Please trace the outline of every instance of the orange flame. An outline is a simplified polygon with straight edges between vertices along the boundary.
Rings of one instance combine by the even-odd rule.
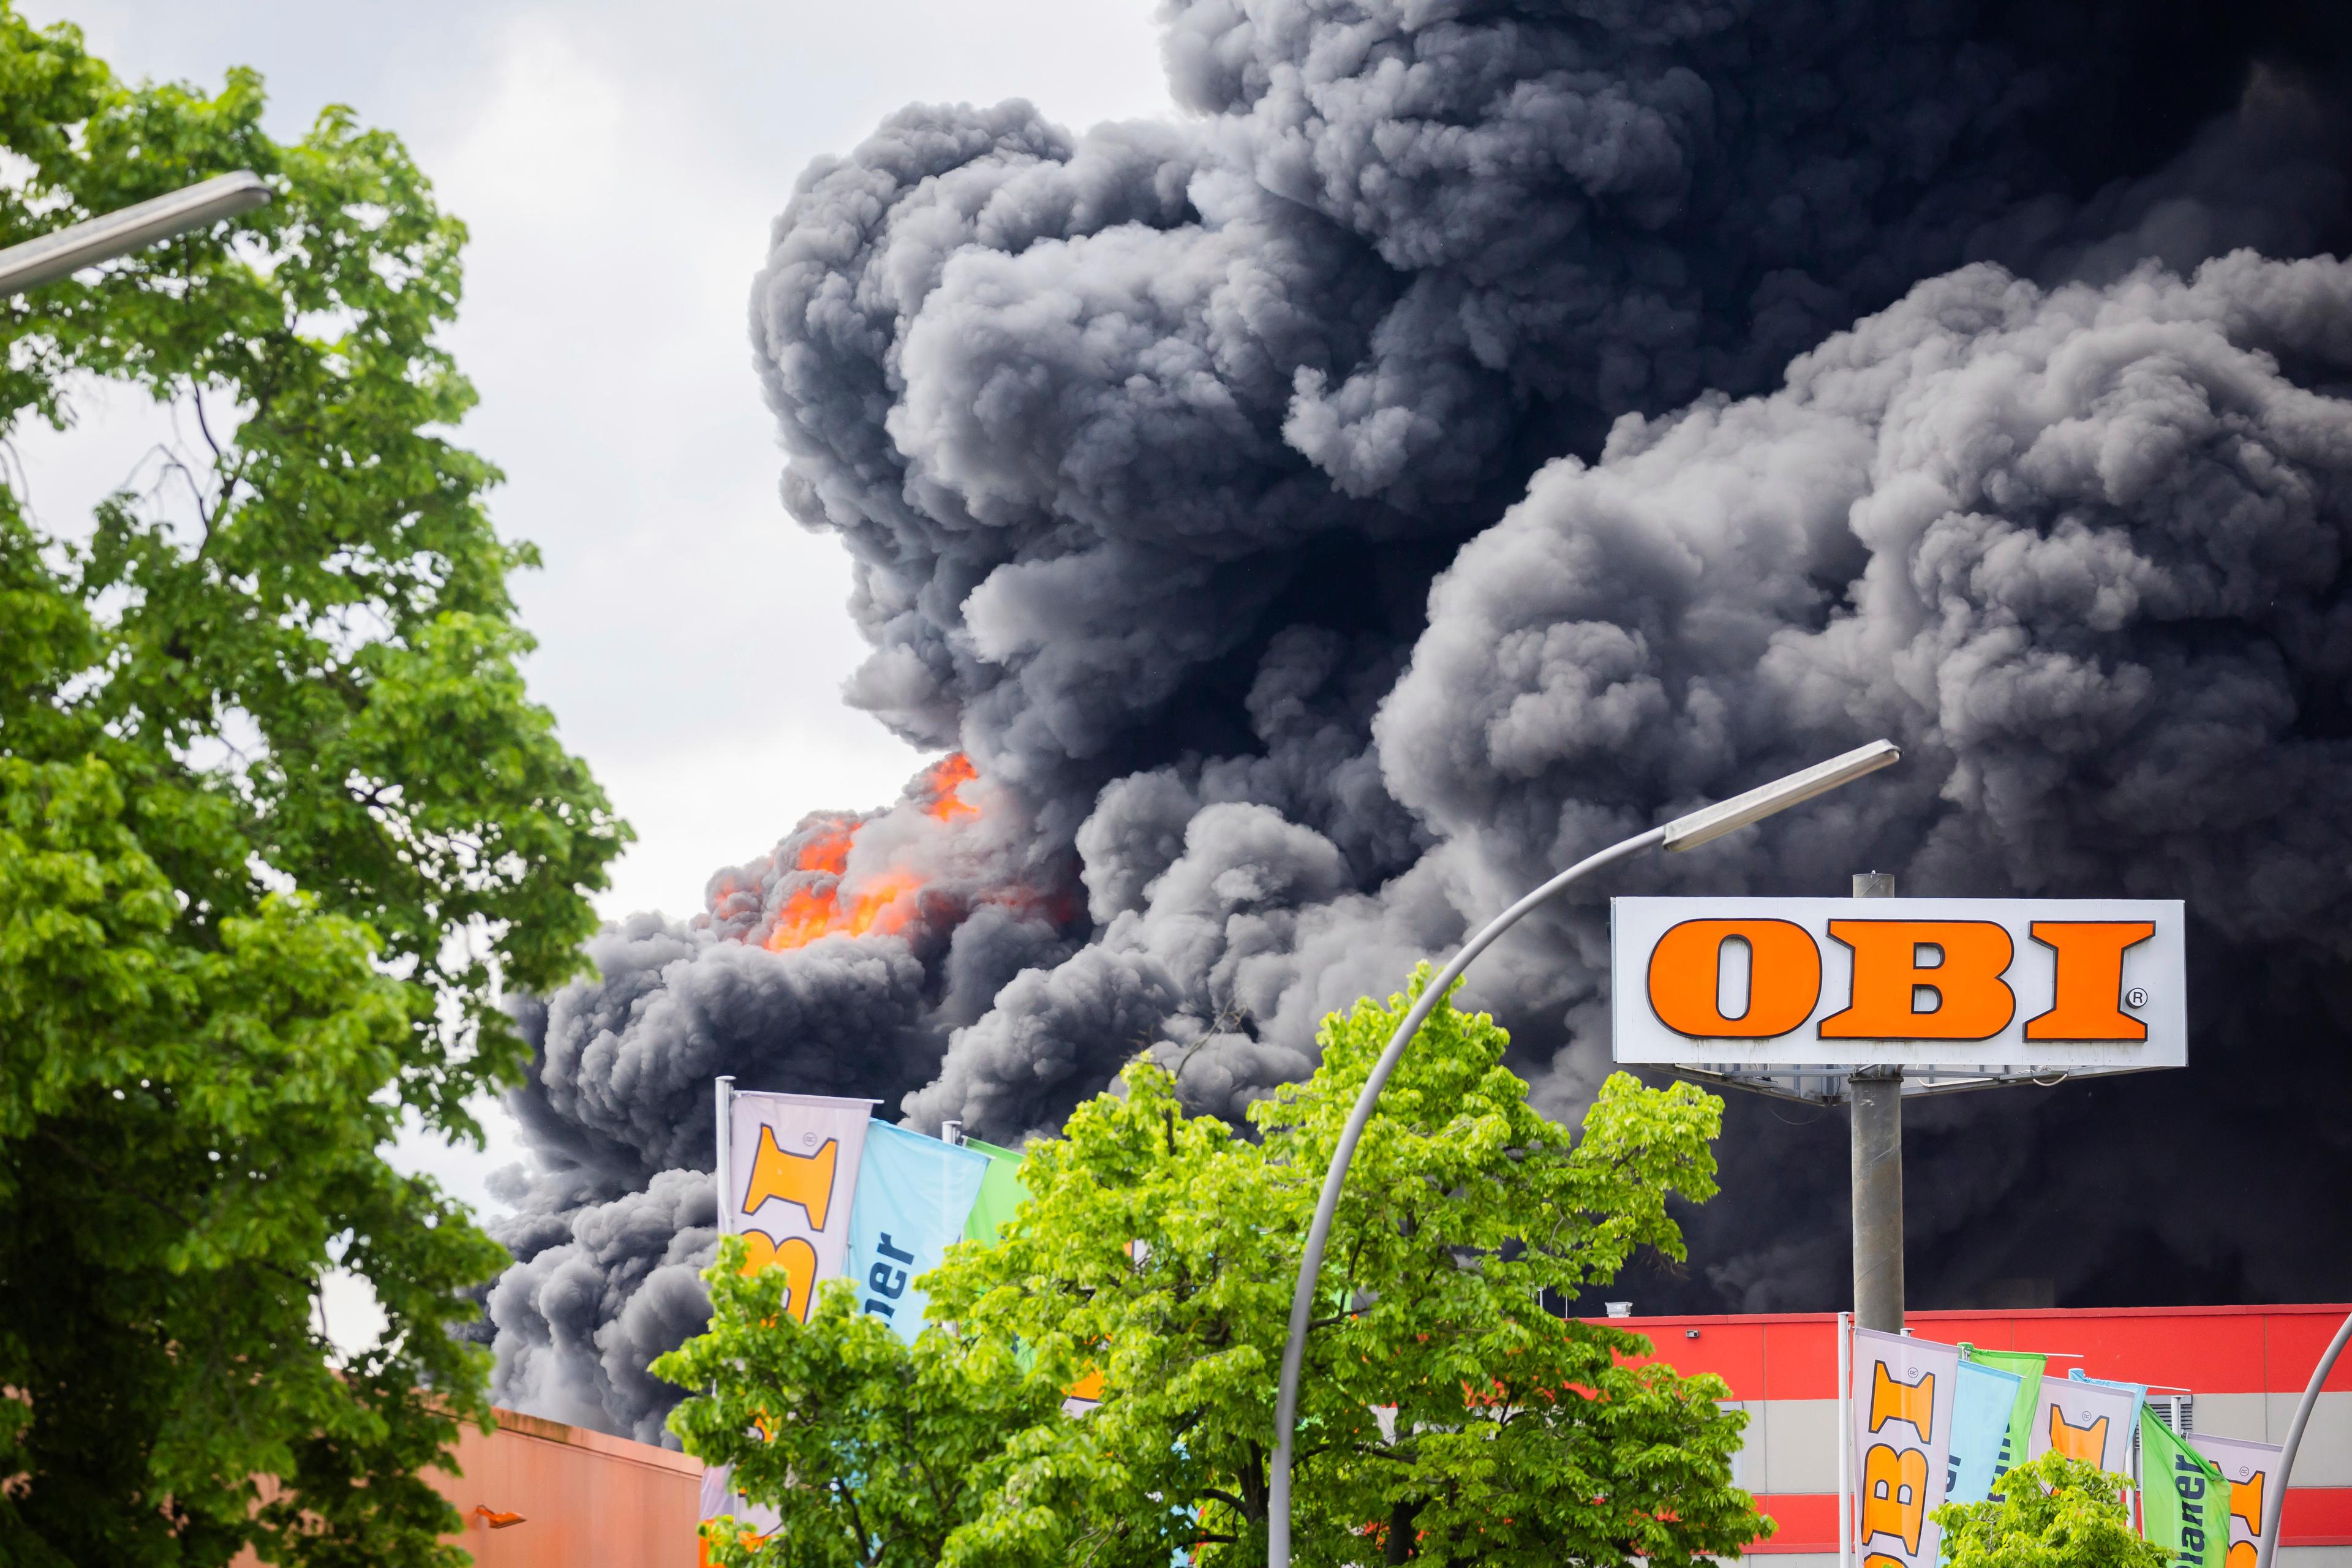
[[[952,752],[924,773],[916,786],[933,796],[924,809],[930,816],[943,822],[979,816],[979,808],[962,800],[960,792],[961,784],[977,779],[977,770],[963,752]]]
[[[844,886],[849,855],[861,825],[845,820],[823,831],[800,850],[793,869],[808,875],[807,882],[788,896],[763,943],[771,952],[797,948],[829,935],[898,934],[911,922],[919,908],[923,880],[913,872],[894,868],[866,878],[851,889]],[[979,816],[981,811],[960,796],[961,785],[979,776],[967,756],[956,752],[926,770],[909,789],[926,815],[944,823]]]

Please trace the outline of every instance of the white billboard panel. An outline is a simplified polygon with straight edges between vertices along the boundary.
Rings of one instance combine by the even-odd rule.
[[[2179,900],[1897,899],[1622,898],[1612,900],[1612,1054],[1616,1061],[1738,1068],[1831,1065],[1942,1067],[2009,1072],[2134,1070],[2187,1064],[2183,907]]]

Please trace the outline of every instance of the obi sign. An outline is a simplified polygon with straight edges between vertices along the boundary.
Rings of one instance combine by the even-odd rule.
[[[1613,1053],[1618,1062],[1747,1067],[1861,1064],[2025,1070],[2127,1070],[2186,1065],[2182,907],[2178,900],[1621,898],[1612,901]]]

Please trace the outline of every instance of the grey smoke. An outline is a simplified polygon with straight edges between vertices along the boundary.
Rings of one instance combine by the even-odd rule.
[[[2189,1074],[1923,1110],[1914,1145],[1953,1174],[1914,1204],[1915,1280],[1928,1300],[2056,1267],[2062,1300],[2236,1299],[2344,1288],[2291,1255],[2232,1183],[2351,1175],[2342,1062],[2315,1045],[2351,1022],[2347,668],[2347,365],[2346,153],[2342,23],[2299,5],[1631,3],[1608,0],[1168,0],[1165,55],[1186,120],[1066,132],[1025,105],[912,108],[801,177],[751,292],[754,356],[786,447],[785,506],[853,552],[857,622],[874,647],[847,696],[909,740],[971,755],[979,816],[940,821],[923,784],[887,813],[808,819],[769,857],[716,876],[694,921],[638,917],[597,940],[598,975],[527,1012],[540,1064],[517,1102],[539,1153],[505,1235],[520,1261],[492,1294],[503,1398],[647,1433],[667,1401],[641,1362],[698,1322],[679,1186],[709,1159],[709,1079],[878,1099],[923,1129],[951,1117],[1002,1141],[1050,1126],[1140,1050],[1171,1066],[1193,1104],[1226,1114],[1311,1069],[1318,1018],[1402,977],[1568,858],[1679,811],[1883,732],[1905,742],[1906,767],[1701,854],[1633,868],[1483,959],[1470,998],[1504,1017],[1548,1107],[1572,1115],[1607,1068],[1605,890],[1834,891],[1855,868],[1897,869],[1910,892],[2120,892],[2186,897],[2199,923],[2199,1067]],[[1694,1269],[1640,1287],[1654,1305],[1829,1307],[1840,1294],[1837,1127],[1739,1105],[1724,1144],[1727,1196],[1693,1219]],[[833,887],[809,847],[854,827],[847,881],[905,871],[928,889],[903,929],[765,950],[796,898]],[[2125,1212],[2117,1173],[2147,1177],[2164,1119],[2193,1122],[2200,1198],[2160,1224]],[[2257,1069],[2305,1074],[2312,1092],[2273,1095]]]
[[[554,1418],[609,1430],[651,1443],[663,1441],[662,1422],[678,1394],[646,1373],[647,1363],[706,1324],[710,1308],[698,1274],[715,1255],[716,1196],[708,1174],[677,1170],[658,1173],[643,1191],[572,1211],[560,1227],[511,1231],[507,1238],[518,1262],[503,1275],[488,1297],[501,1403]]]

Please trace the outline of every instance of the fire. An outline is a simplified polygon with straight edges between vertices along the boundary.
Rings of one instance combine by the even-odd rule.
[[[964,801],[959,793],[961,784],[978,778],[976,769],[966,755],[961,752],[950,753],[927,771],[919,779],[916,789],[931,796],[924,810],[937,820],[950,821],[979,816],[979,808]]]
[[[798,851],[791,874],[797,884],[786,898],[763,944],[772,952],[799,948],[828,935],[898,934],[912,921],[919,909],[924,882],[916,872],[897,868],[868,874],[852,884],[847,881],[848,859],[862,824],[845,817],[821,830]],[[966,755],[956,752],[924,771],[908,793],[924,816],[946,824],[979,816],[980,809],[961,797],[961,785],[979,776]]]

